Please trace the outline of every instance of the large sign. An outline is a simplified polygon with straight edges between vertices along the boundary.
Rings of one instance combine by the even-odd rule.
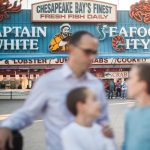
[[[33,4],[32,7],[32,21],[35,22],[116,22],[117,20],[117,7],[116,5],[98,1],[92,0],[77,0],[79,1],[71,0],[50,0],[52,1],[47,1]]]
[[[3,66],[8,65],[6,66],[13,65],[20,65],[18,66],[23,65],[50,65],[48,64],[55,65],[60,65],[67,62],[68,59],[63,58],[59,59],[55,58],[57,59],[45,59],[29,60],[4,60],[0,61],[0,65],[5,65]],[[122,58],[116,58],[112,59],[104,58],[106,59],[102,58],[97,58],[92,61],[93,66],[94,65],[126,65],[124,64],[128,65],[140,63],[150,63],[150,59],[138,59]]]
[[[118,52],[122,52],[130,49],[137,50],[140,48],[144,48],[142,49],[146,50],[150,49],[150,30],[149,26],[145,26],[145,27],[141,25],[138,27],[136,23],[136,26],[130,25],[132,26],[127,26],[125,25],[118,28],[119,27],[114,26],[110,26],[106,24],[102,24],[104,25],[98,25],[97,29],[100,34],[99,38],[101,39],[99,40],[104,40],[106,37],[106,33],[110,34],[108,36],[112,38],[112,46],[114,50]],[[148,0],[139,0],[141,1],[137,2],[130,7],[129,16],[139,22],[150,23],[150,1]]]
[[[144,50],[148,50],[150,47],[150,26],[149,28],[143,27],[134,27],[136,26],[127,27],[121,26],[123,27],[119,28],[116,26],[109,26],[106,24],[97,24],[99,25],[95,26],[95,31],[97,28],[97,31],[98,37],[101,42],[102,45],[104,40],[107,38],[111,38],[112,40],[112,45],[113,49],[119,52],[123,52],[122,51],[131,49],[136,50],[140,48],[141,46]],[[6,51],[9,50],[30,50],[30,51],[34,50],[39,50],[39,40],[41,40],[41,38],[46,38],[47,36],[47,26],[39,27],[41,26],[32,27],[28,28],[30,27],[24,26],[25,27],[17,26],[4,26],[0,28],[0,50],[2,49]],[[67,52],[68,50],[68,42],[72,34],[71,28],[71,24],[65,23],[60,26],[60,31],[54,35],[53,36],[51,40],[50,38],[50,43],[47,43],[47,48],[46,50],[59,53],[62,52]]]
[[[98,48],[97,47],[98,53],[97,58],[150,58],[150,28],[147,24],[143,23],[139,23],[133,19],[129,18],[129,11],[118,11],[118,23],[86,23],[78,22],[70,23],[72,22],[66,23],[57,22],[55,23],[42,23],[44,22],[35,23],[31,22],[31,16],[32,10],[23,10],[19,13],[13,13],[9,14],[11,19],[4,19],[0,25],[0,60],[23,60],[40,59],[67,58],[68,56],[68,42],[72,34],[78,31],[85,30],[91,33],[100,40]],[[87,0],[83,2],[88,2]],[[122,20],[122,15],[124,17]]]
[[[34,51],[39,49],[39,38],[43,37],[47,37],[46,36],[47,27],[33,27],[29,28],[26,26],[23,27],[19,26],[2,26],[4,27],[0,28],[0,50],[6,51],[11,50],[20,50],[20,49],[24,51],[30,49],[30,51],[34,50]]]
[[[133,49],[133,50],[137,50],[142,47],[144,50],[148,50],[150,47],[150,27],[146,27],[142,26],[141,27],[133,26],[128,27],[122,26],[118,28],[117,26],[110,26],[107,24],[98,24],[97,29],[100,35],[99,34],[99,38],[101,41],[106,39],[107,38],[112,38],[112,46],[114,50],[118,52],[122,52],[126,50]],[[101,43],[102,45],[102,42]]]

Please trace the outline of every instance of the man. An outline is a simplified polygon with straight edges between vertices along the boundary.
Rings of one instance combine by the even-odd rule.
[[[114,92],[115,86],[113,79],[111,79],[109,83],[109,99],[112,99],[114,95],[113,92]]]
[[[116,95],[119,99],[121,96],[121,81],[119,79],[116,84],[116,91],[117,91]]]
[[[64,24],[60,26],[60,33],[54,36],[50,43],[49,48],[52,52],[67,52],[68,50],[68,42],[71,36],[71,31],[70,33],[71,27],[69,24]]]
[[[27,100],[22,108],[16,112],[8,119],[2,123],[0,131],[0,150],[4,150],[4,146],[7,140],[8,140],[11,146],[12,135],[11,137],[11,129],[22,129],[32,124],[32,123],[40,114],[43,116],[44,124],[46,132],[47,150],[62,150],[62,147],[60,137],[60,133],[62,129],[72,121],[74,117],[67,109],[65,104],[66,102],[66,97],[69,91],[77,87],[85,86],[90,88],[96,91],[97,98],[101,101],[102,111],[101,117],[96,121],[100,124],[108,123],[107,108],[107,103],[105,97],[104,89],[102,84],[99,80],[86,71],[89,69],[91,62],[95,56],[97,52],[98,45],[98,41],[92,34],[85,31],[80,31],[71,36],[69,46],[69,50],[70,54],[68,63],[63,65],[60,69],[52,71],[41,77],[38,80],[35,84]],[[112,132],[108,126],[104,126],[103,131],[106,136],[112,136]]]

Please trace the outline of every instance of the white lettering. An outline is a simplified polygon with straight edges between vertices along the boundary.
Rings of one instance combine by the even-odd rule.
[[[30,40],[30,49],[34,50],[38,50],[38,40],[32,39],[34,40]]]
[[[109,30],[110,28],[110,33],[109,37],[114,37],[112,36],[116,35],[117,31],[117,27],[110,27]]]
[[[148,44],[150,43],[150,39],[146,40],[148,41],[146,43],[144,39],[141,39],[142,44],[144,45],[144,49],[148,49]]]
[[[125,27],[122,27],[119,33],[119,34],[124,36],[127,37],[128,37],[127,31],[126,31]]]
[[[3,37],[7,37],[7,34],[10,33],[11,33],[12,29],[11,27],[3,27],[4,34]]]
[[[139,27],[141,28],[138,28],[137,32],[140,37],[145,37],[147,34],[147,29],[143,27]],[[143,31],[142,32],[142,30],[143,30]]]
[[[27,27],[24,27],[20,36],[20,37],[24,37],[25,36],[30,37],[30,33]]]
[[[139,41],[139,39],[131,39],[131,43],[133,40],[133,49],[137,49],[137,45],[139,44],[137,44]]]
[[[135,36],[133,35],[136,34],[137,30],[137,27],[130,27],[129,29],[130,33],[130,37],[131,37]]]

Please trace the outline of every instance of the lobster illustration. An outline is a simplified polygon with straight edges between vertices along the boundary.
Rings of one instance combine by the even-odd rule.
[[[117,52],[121,52],[125,50],[126,48],[125,39],[124,41],[124,36],[120,35],[117,35],[113,37],[112,40],[112,46]]]
[[[22,0],[17,1],[17,0],[13,2],[15,3],[12,4],[8,1],[10,0],[0,0],[0,21],[2,21],[4,19],[8,19],[9,17],[8,13],[13,12],[17,12],[21,11],[21,2]]]
[[[150,0],[145,1],[147,0],[140,0],[140,2],[138,3],[134,3],[136,4],[131,5],[129,14],[131,18],[135,19],[136,21],[141,22],[143,21],[145,23],[150,23]]]

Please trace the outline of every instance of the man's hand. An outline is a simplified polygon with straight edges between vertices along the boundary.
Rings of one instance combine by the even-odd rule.
[[[9,146],[11,148],[13,148],[13,139],[11,130],[7,128],[0,128],[0,150],[5,150],[7,141]]]
[[[103,133],[105,137],[109,138],[113,138],[114,137],[113,133],[112,128],[111,129],[109,125],[103,125],[102,128],[102,133]]]

